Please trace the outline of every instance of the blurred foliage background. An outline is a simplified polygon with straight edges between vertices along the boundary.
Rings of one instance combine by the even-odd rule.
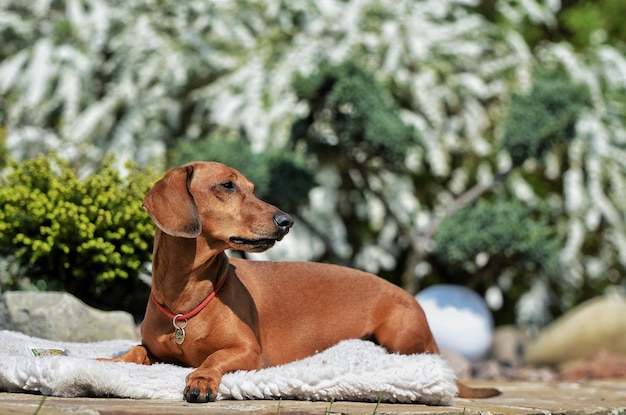
[[[1,289],[68,289],[97,306],[129,309],[149,259],[152,227],[140,207],[143,194],[166,168],[194,159],[216,159],[237,168],[256,183],[258,195],[294,215],[298,222],[286,240],[259,258],[313,260],[340,263],[379,274],[413,292],[436,283],[464,284],[487,298],[498,323],[542,324],[582,301],[610,290],[625,290],[626,242],[626,30],[620,20],[626,9],[621,0],[379,0],[323,1],[235,0],[230,2],[151,0],[132,2],[92,0],[36,1],[0,0],[0,166],[3,170],[0,192]]]

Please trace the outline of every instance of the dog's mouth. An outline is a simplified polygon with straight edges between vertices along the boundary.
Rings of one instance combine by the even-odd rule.
[[[231,237],[229,239],[231,243],[237,246],[236,249],[239,249],[251,252],[261,252],[266,250],[270,248],[278,241],[283,237],[277,238],[249,239],[238,237]]]

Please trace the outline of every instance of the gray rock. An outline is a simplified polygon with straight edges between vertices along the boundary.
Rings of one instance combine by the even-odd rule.
[[[128,313],[121,311],[102,311],[89,306],[70,294],[61,292],[5,292],[0,297],[0,329],[18,331],[28,335],[57,341],[78,342],[89,342],[116,339],[137,339],[136,328],[132,316]]]

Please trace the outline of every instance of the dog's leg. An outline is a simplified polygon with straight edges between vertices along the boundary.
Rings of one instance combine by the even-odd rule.
[[[426,321],[425,316],[421,310],[417,310],[412,317],[410,313],[404,312],[388,320],[391,323],[383,324],[375,333],[376,341],[383,346],[390,352],[403,354],[426,353],[439,354],[439,349]],[[474,388],[457,381],[458,395],[461,398],[486,398],[496,396],[501,393],[498,389],[492,388]]]
[[[424,353],[439,354],[439,349],[430,329],[425,313],[421,307],[410,294],[397,292],[393,295],[390,295],[382,302],[372,312],[378,322],[372,340],[384,347],[391,353],[408,354]]]
[[[97,360],[104,361],[123,362],[127,362],[145,365],[150,365],[156,361],[147,349],[147,348],[142,345],[139,345],[132,348],[125,353],[117,357],[111,359],[107,359],[103,358]]]
[[[241,347],[225,349],[220,349],[212,354],[195,370],[189,374],[183,394],[185,399],[189,402],[196,402],[201,403],[215,400],[218,393],[218,388],[223,375],[229,372],[237,370],[250,370],[259,369],[260,365],[260,351],[258,346],[252,346],[250,347]]]

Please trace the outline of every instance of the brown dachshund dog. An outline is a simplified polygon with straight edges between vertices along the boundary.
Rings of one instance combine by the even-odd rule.
[[[411,294],[374,275],[340,266],[303,262],[259,262],[228,258],[224,251],[230,249],[257,252],[265,251],[286,235],[294,222],[289,215],[255,197],[252,183],[236,170],[215,162],[193,162],[168,171],[146,195],[143,205],[157,226],[154,243],[152,289],[141,330],[143,343],[113,360],[140,363],[169,362],[196,368],[187,379],[184,396],[190,403],[215,400],[222,376],[230,371],[256,369],[288,363],[314,354],[347,339],[367,339],[384,346],[387,350],[404,354],[435,353],[439,351],[421,307]],[[459,384],[460,397],[487,397],[500,393],[494,389],[469,387]]]

